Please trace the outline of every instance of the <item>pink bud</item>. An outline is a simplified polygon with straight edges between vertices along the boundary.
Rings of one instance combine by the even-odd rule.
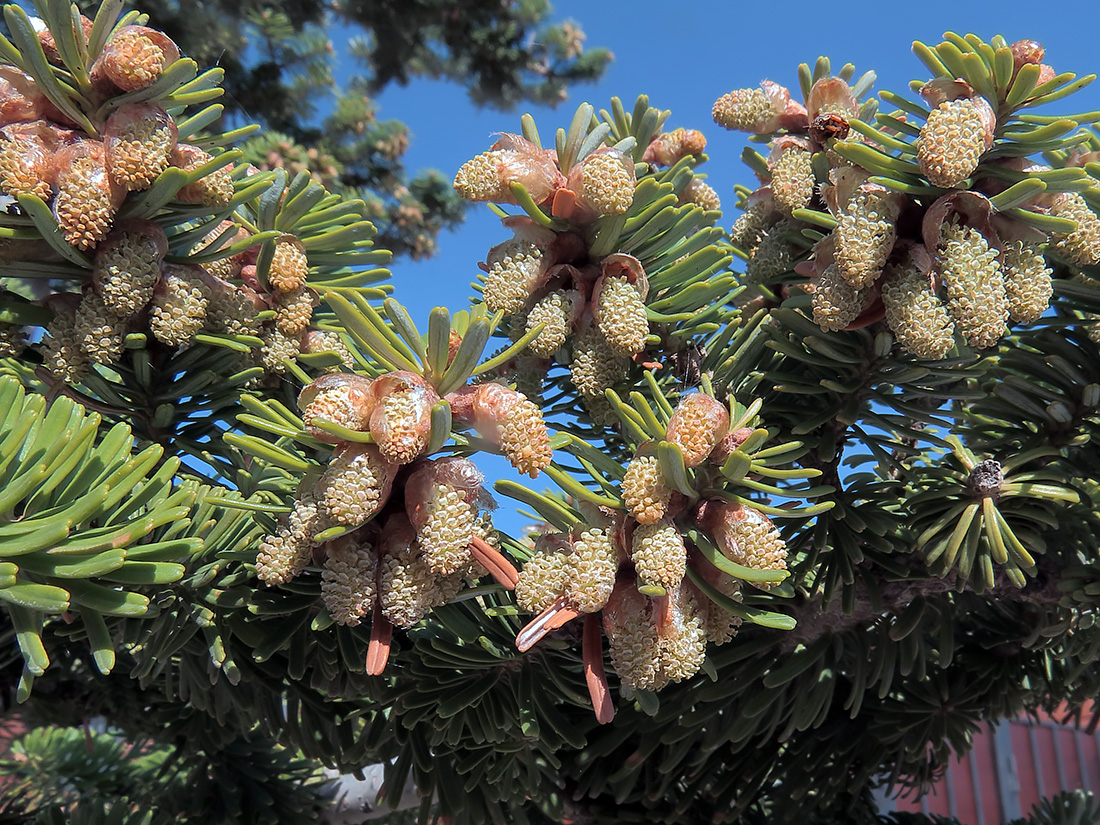
[[[736,449],[742,445],[754,431],[752,427],[742,427],[727,433],[714,448],[710,455],[711,461],[720,466],[726,462]]]
[[[847,83],[839,77],[826,77],[815,82],[807,99],[808,116],[811,122],[824,114],[836,114],[850,119],[858,117],[859,111],[858,104]]]
[[[32,78],[13,66],[0,66],[0,124],[40,120],[45,116],[49,101],[41,92]]]
[[[1023,66],[1027,64],[1041,64],[1045,56],[1045,48],[1037,41],[1027,39],[1014,42],[1010,47],[1013,57],[1013,75]]]

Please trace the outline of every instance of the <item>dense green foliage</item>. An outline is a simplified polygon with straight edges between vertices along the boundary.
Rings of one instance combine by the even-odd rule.
[[[465,86],[474,103],[508,109],[527,101],[555,105],[564,100],[569,85],[599,78],[612,56],[605,48],[584,49],[584,34],[574,22],[551,23],[549,3],[542,0],[503,3],[475,0],[459,3],[393,1],[338,3],[304,0],[255,3],[150,0],[139,6],[201,66],[220,66],[227,72],[221,102],[230,123],[261,123],[265,131],[243,146],[248,160],[264,168],[279,164],[293,173],[305,168],[330,190],[367,202],[369,218],[378,226],[380,245],[398,255],[431,256],[438,232],[460,226],[466,209],[450,188],[450,176],[435,170],[407,170],[403,160],[410,138],[407,126],[398,120],[380,118],[374,99],[385,87],[421,77],[446,80]],[[80,7],[94,10],[96,3],[84,1]]]
[[[707,159],[696,116],[613,99],[606,110],[582,104],[566,128],[541,133],[531,118],[457,173],[453,189],[505,218],[468,308],[410,318],[366,201],[328,190],[305,170],[249,164],[271,132],[224,131],[219,70],[178,30],[185,57],[143,16],[107,1],[83,24],[64,0],[40,0],[41,30],[17,6],[5,6],[0,185],[16,202],[0,223],[0,684],[36,729],[19,742],[0,816],[15,822],[313,822],[326,802],[320,766],[346,773],[385,763],[384,804],[416,786],[420,822],[917,823],[921,817],[880,817],[871,790],[928,785],[987,721],[1064,705],[1077,715],[1099,688],[1097,427],[1100,422],[1100,184],[1098,112],[1059,118],[1031,112],[1091,81],[1044,67],[1039,46],[958,36],[914,49],[934,79],[913,96],[871,92],[875,77],[822,59],[797,69],[804,105],[779,86],[739,90],[715,103],[714,119],[770,142],[770,155],[745,152],[759,189],[738,188],[743,212],[730,230],[700,168]],[[485,40],[447,28],[456,7],[424,3],[422,24],[393,35],[388,3],[339,8],[377,36],[362,90],[414,74],[468,76],[480,102],[544,99],[599,68],[564,41],[543,40],[566,65],[529,77],[530,54],[508,54],[519,30],[542,19],[542,6],[502,5],[502,18],[461,15]],[[323,73],[322,9],[297,5],[247,24]],[[531,535],[507,535],[491,526],[492,499],[477,464],[497,454],[537,482],[497,481],[492,490],[531,519]],[[1028,822],[1082,824],[1095,814],[1091,798],[1067,796],[1046,804]],[[319,137],[291,104],[262,116],[305,146]],[[271,102],[293,101],[297,75],[278,75]],[[351,143],[320,146],[343,163],[361,158]],[[237,100],[259,84],[243,64]],[[940,139],[961,121],[968,141]]]

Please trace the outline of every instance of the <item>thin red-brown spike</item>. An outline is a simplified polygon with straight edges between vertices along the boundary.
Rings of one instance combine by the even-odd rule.
[[[483,565],[500,585],[509,590],[514,590],[518,579],[518,572],[508,559],[481,538],[475,535],[470,542],[469,549],[474,558]]]
[[[652,608],[658,634],[663,635],[666,627],[672,619],[672,606],[671,601],[667,595],[664,596],[652,597]]]
[[[377,676],[382,674],[386,667],[390,653],[393,625],[382,613],[380,605],[376,602],[372,619],[371,634],[366,661],[366,670],[368,675]]]
[[[876,296],[873,302],[859,314],[853,322],[844,328],[847,331],[861,329],[871,325],[885,318],[886,315],[885,306],[880,296]]]
[[[560,627],[580,615],[579,611],[566,606],[564,595],[558,599],[529,623],[517,634],[516,641],[517,649],[523,652],[528,650],[549,632]]]
[[[585,678],[598,724],[608,724],[614,719],[614,709],[605,672],[602,645],[602,635],[600,621],[596,614],[588,614],[585,618],[582,641],[582,653]]]

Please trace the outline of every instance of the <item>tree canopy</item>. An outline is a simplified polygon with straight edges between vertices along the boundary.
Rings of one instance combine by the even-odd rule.
[[[558,129],[525,116],[446,180],[456,196],[502,216],[469,305],[411,318],[369,202],[287,163],[257,161],[259,135],[224,118],[222,76],[165,23],[110,1],[81,17],[66,0],[39,0],[37,20],[9,4],[0,52],[0,188],[13,202],[0,221],[0,678],[35,729],[19,741],[0,815],[18,823],[314,822],[327,804],[322,766],[345,775],[383,764],[382,805],[394,808],[411,785],[418,822],[927,823],[927,818],[879,813],[872,792],[927,786],[985,722],[1044,709],[1096,726],[1098,543],[1100,243],[1100,113],[1045,114],[1093,78],[1051,69],[1039,44],[948,33],[942,43],[913,45],[928,80],[904,92],[874,91],[875,73],[821,59],[716,100],[712,120],[755,137],[731,228],[703,164],[730,139],[700,132],[702,116],[614,98],[600,111],[584,103]],[[275,44],[319,35],[328,15],[344,14],[378,37],[361,81],[366,91],[417,73],[469,76],[479,102],[551,97],[595,67],[563,39],[517,47],[545,6],[423,4],[391,17],[386,3],[326,8],[298,4],[247,20]],[[299,78],[281,72],[268,125],[315,149],[303,113],[277,121]],[[1072,793],[1047,802],[1029,823],[1085,823],[1096,802]],[[495,507],[520,507],[531,529],[515,536],[493,525]],[[487,480],[485,456],[500,456],[531,481]]]
[[[440,79],[463,86],[475,104],[507,110],[526,102],[556,105],[564,101],[570,85],[598,79],[613,56],[606,48],[585,48],[585,35],[576,22],[551,22],[551,6],[546,0],[441,2],[434,0],[335,3],[310,0],[246,2],[151,0],[140,6],[201,67],[220,66],[226,71],[221,101],[228,124],[260,123],[264,132],[243,144],[248,160],[263,168],[278,165],[294,172],[306,169],[329,190],[366,201],[382,247],[417,258],[433,255],[438,232],[461,225],[465,209],[450,187],[450,176],[437,170],[407,170],[403,162],[410,136],[402,121],[381,118],[374,98],[390,84],[404,85],[416,78]],[[93,11],[97,3],[83,0],[81,8]]]

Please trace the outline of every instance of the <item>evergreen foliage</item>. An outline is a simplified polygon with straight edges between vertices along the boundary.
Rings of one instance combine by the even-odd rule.
[[[728,232],[704,174],[706,139],[647,101],[580,106],[567,127],[541,133],[530,116],[455,174],[454,191],[499,213],[505,232],[489,250],[468,308],[409,317],[365,201],[328,190],[307,171],[254,166],[252,130],[221,128],[221,68],[203,70],[150,20],[109,0],[85,19],[65,0],[39,0],[37,22],[10,4],[0,48],[0,186],[14,203],[0,218],[0,676],[31,721],[51,721],[19,742],[3,817],[32,822],[311,822],[326,800],[320,765],[348,774],[385,763],[384,804],[394,806],[411,780],[421,822],[925,822],[917,816],[879,817],[871,791],[927,786],[987,721],[1064,706],[1079,719],[1099,687],[1097,453],[1100,274],[1099,114],[1035,114],[1093,79],[1051,70],[1038,45],[957,36],[913,48],[932,76],[909,95],[872,91],[875,75],[820,59],[797,69],[803,103],[777,83],[733,91],[714,104],[718,124],[755,133],[770,151],[744,154],[761,187],[738,190],[743,212]],[[493,51],[430,57],[447,37],[428,24],[372,58],[375,85],[413,73],[477,73]],[[577,73],[525,78],[519,57],[477,88],[497,102],[547,94]],[[1081,794],[1046,803],[1028,822],[1088,822],[1096,803]],[[493,491],[528,514],[531,533],[511,536],[493,527]],[[486,481],[478,461],[499,454],[532,481]],[[344,8],[384,29],[386,4]],[[516,20],[534,23],[542,6],[504,6]],[[106,733],[77,730],[90,719],[105,719]]]
[[[293,174],[305,170],[332,192],[366,201],[368,218],[378,227],[380,245],[394,253],[418,258],[433,255],[438,232],[460,226],[466,209],[451,189],[449,176],[433,169],[409,171],[403,161],[411,136],[404,122],[380,118],[375,98],[391,84],[404,85],[417,78],[444,79],[464,86],[473,102],[507,110],[526,101],[555,106],[563,101],[570,84],[598,79],[613,57],[606,48],[585,48],[585,34],[575,22],[553,23],[547,0],[499,3],[476,0],[459,3],[397,0],[334,3],[311,0],[242,3],[213,0],[150,0],[139,7],[198,64],[224,68],[223,123],[260,123],[265,131],[240,145],[248,161],[263,169],[281,167]],[[95,11],[95,0],[77,3],[87,14]]]

